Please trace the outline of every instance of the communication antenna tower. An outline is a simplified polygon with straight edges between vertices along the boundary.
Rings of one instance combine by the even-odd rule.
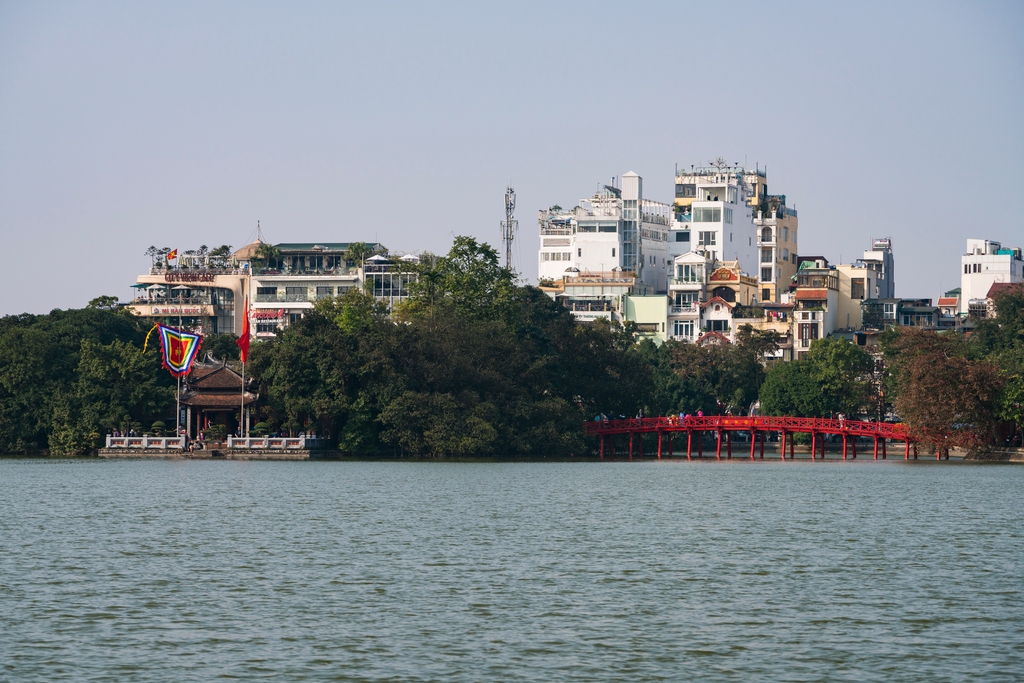
[[[512,271],[513,268],[512,263],[513,257],[512,246],[518,226],[518,222],[514,217],[514,213],[516,201],[516,197],[514,189],[510,185],[506,187],[505,198],[505,204],[506,220],[501,223],[502,240],[505,247],[505,252],[506,270]]]

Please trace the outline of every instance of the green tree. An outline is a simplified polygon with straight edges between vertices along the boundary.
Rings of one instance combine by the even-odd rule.
[[[107,310],[116,308],[118,304],[118,297],[114,296],[108,296],[104,295],[92,299],[88,302],[87,307],[97,309],[107,309]]]

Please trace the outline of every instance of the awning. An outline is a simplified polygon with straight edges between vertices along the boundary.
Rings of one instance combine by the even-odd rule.
[[[146,284],[142,283],[138,283],[136,284],[130,285],[131,288],[142,289],[140,288],[145,288],[149,287]]]

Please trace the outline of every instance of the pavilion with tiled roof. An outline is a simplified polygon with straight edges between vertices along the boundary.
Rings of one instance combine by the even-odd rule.
[[[246,389],[243,400],[241,375],[228,366],[226,361],[220,361],[207,354],[205,361],[194,363],[191,371],[186,377],[180,404],[185,410],[189,436],[196,437],[200,431],[206,431],[214,424],[225,425],[228,434],[237,433],[239,415],[244,400],[247,414],[251,412],[251,407],[259,400],[259,394],[252,391],[253,380],[246,378]]]

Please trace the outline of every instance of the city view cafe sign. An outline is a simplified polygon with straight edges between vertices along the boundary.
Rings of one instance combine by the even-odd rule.
[[[215,282],[215,274],[209,273],[167,272],[164,276],[165,282],[172,283],[180,282],[185,283],[211,283]]]

